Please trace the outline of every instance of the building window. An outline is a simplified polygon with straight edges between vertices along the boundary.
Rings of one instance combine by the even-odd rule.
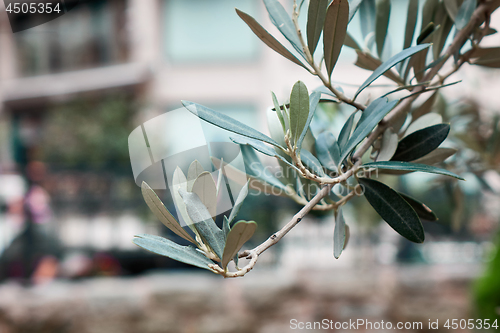
[[[258,10],[258,1],[252,0],[240,0],[236,2],[232,0],[166,0],[163,7],[164,15],[164,51],[168,59],[177,62],[197,62],[248,61],[256,58],[259,43],[258,39],[237,15],[234,9],[235,6],[255,17]]]
[[[15,34],[19,64],[19,70],[21,74],[26,76],[68,71],[88,68],[120,62],[125,59],[125,47],[121,37],[121,19],[124,9],[124,2],[120,0],[94,0],[80,4],[66,14],[52,21],[41,25]]]

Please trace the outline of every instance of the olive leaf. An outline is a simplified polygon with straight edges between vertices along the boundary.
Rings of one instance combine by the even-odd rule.
[[[382,137],[381,146],[381,148],[379,152],[377,157],[377,161],[386,161],[390,160],[393,156],[397,148],[399,142],[398,135],[398,134],[394,132],[391,128],[388,128],[384,133]]]
[[[440,124],[432,126],[417,131],[407,136],[399,142],[399,144],[395,154],[392,159],[394,161],[411,161],[424,156],[436,149],[446,138],[450,130],[450,126],[447,124]]]
[[[326,176],[323,170],[322,165],[314,155],[308,151],[304,149],[303,149],[300,156],[303,163],[317,175],[321,177],[325,177]]]
[[[342,152],[350,137],[354,122],[355,113],[352,113],[344,124],[338,137],[338,144],[341,152]],[[342,161],[338,162],[341,163]]]
[[[184,221],[193,232],[198,236],[198,233],[193,224],[187,212],[186,206],[182,198],[179,193],[180,189],[187,191],[187,178],[178,166],[173,173],[172,182],[173,200],[178,212],[181,216]]]
[[[146,203],[151,210],[160,221],[168,228],[173,232],[179,236],[197,245],[197,243],[181,226],[178,221],[174,218],[156,194],[146,182],[143,182],[141,186],[141,190]]]
[[[417,19],[418,13],[418,7],[419,1],[417,0],[409,0],[408,7],[406,25],[404,43],[403,49],[406,49],[410,47],[412,43],[414,37]]]
[[[189,215],[204,244],[214,251],[215,254],[221,259],[225,241],[224,235],[222,231],[215,223],[210,213],[196,193],[191,193],[180,189],[179,192],[185,202],[187,209]]]
[[[191,192],[194,184],[199,175],[205,171],[203,167],[199,161],[195,160],[190,164],[187,175],[187,191]]]
[[[307,35],[307,39],[308,45],[311,55],[313,55],[315,51],[322,31],[324,26],[327,7],[330,0],[310,0],[308,11],[308,17],[306,29]]]
[[[463,178],[448,170],[424,164],[413,163],[397,161],[383,161],[379,162],[375,162],[367,163],[362,166],[367,167],[372,167],[378,169],[390,170],[411,171],[415,171],[429,173],[444,175],[456,178],[461,180],[465,180]]]
[[[462,30],[469,22],[475,9],[477,4],[477,0],[464,0],[462,4],[459,9],[455,18],[455,25],[457,30]]]
[[[366,39],[367,36],[374,31],[375,25],[376,11],[376,7],[375,0],[363,0],[359,7],[360,20],[363,39]]]
[[[168,257],[174,260],[178,261],[204,269],[211,270],[208,265],[215,263],[210,260],[204,254],[191,245],[187,246],[181,246],[167,239],[157,236],[144,234],[142,235],[136,235],[132,242],[144,249],[157,254]]]
[[[408,127],[405,132],[405,136],[407,136],[415,132],[424,128],[442,123],[443,119],[441,115],[437,113],[429,113],[413,121]]]
[[[208,108],[199,104],[187,101],[181,101],[185,108],[196,116],[214,125],[229,131],[235,133],[268,143],[284,150],[276,141],[264,134],[224,114]]]
[[[437,217],[429,207],[413,198],[402,193],[398,193],[415,211],[420,218],[424,220],[431,221],[437,221],[438,219]]]
[[[494,68],[500,68],[500,47],[491,47],[489,48],[479,48],[475,49],[472,55],[471,64],[485,67]]]
[[[321,94],[322,93],[318,91],[314,91],[310,94],[309,99],[309,113],[305,125],[299,138],[297,142],[297,146],[299,150],[300,149],[302,145],[302,143],[306,136],[313,117],[315,113],[320,100]]]
[[[339,258],[344,248],[346,239],[346,227],[345,220],[343,216],[341,208],[335,211],[335,216],[334,239],[334,256],[337,260]]]
[[[372,179],[362,178],[357,179],[364,189],[364,195],[370,204],[385,221],[398,233],[409,240],[416,243],[421,243],[425,240],[424,230],[420,220],[417,214],[411,206],[395,191],[386,185]]]
[[[302,57],[306,58],[298,35],[292,20],[288,14],[279,1],[275,0],[264,0],[264,3],[267,10],[272,23],[274,24],[283,35],[292,45],[295,49]]]
[[[380,76],[400,62],[425,49],[429,47],[432,44],[422,44],[424,45],[419,45],[406,49],[399,53],[395,55],[378,67],[370,76],[360,87],[357,91],[354,97],[355,98],[367,87]]]
[[[289,60],[302,67],[308,70],[306,66],[299,60],[285,47],[257,22],[254,18],[247,14],[237,9],[236,10],[238,15],[250,28],[258,38],[262,40],[265,44],[273,50]]]
[[[323,132],[317,137],[315,144],[315,148],[318,160],[319,160],[323,167],[331,171],[335,172],[339,171],[337,169],[340,163],[340,149],[338,144],[333,134],[329,132]]]
[[[384,47],[385,41],[387,35],[391,10],[391,0],[378,0],[376,3],[376,16],[375,33],[375,37],[377,48],[378,57],[382,57],[382,52]]]
[[[360,68],[372,71],[376,70],[380,66],[382,65],[382,61],[378,59],[373,57],[370,53],[361,51],[360,49],[356,50],[357,55],[357,59],[355,65]],[[386,71],[383,75],[395,82],[399,84],[403,84],[403,80],[391,69]]]
[[[248,194],[249,187],[249,183],[248,181],[242,189],[241,189],[235,202],[234,203],[233,208],[228,219],[228,222],[231,223],[234,219],[238,213],[244,201]]]
[[[417,163],[431,165],[445,161],[448,158],[453,155],[457,152],[457,150],[453,148],[438,148],[426,155],[417,159],[410,161],[413,163]]]
[[[227,237],[222,258],[222,268],[225,269],[227,265],[235,256],[241,248],[253,235],[257,227],[257,223],[253,221],[239,221],[232,227]]]
[[[333,0],[329,6],[326,15],[323,33],[324,54],[325,64],[327,69],[328,77],[330,77],[332,73],[341,51],[345,38],[347,30],[347,26],[349,21],[349,4],[347,0]]]
[[[273,91],[272,93],[271,91],[274,107],[275,107],[275,111],[281,124],[282,128],[283,131],[281,136],[283,136],[286,132],[287,128],[285,120],[278,101],[276,96]]]
[[[351,137],[345,146],[341,151],[342,153],[340,160],[343,162],[353,149],[360,143],[391,110],[395,107],[399,100],[388,102],[384,97],[380,103],[381,98],[373,102],[366,108],[364,112],[371,114],[370,116],[365,118],[363,122],[359,122]]]
[[[291,137],[296,147],[299,138],[304,129],[308,119],[309,115],[309,96],[307,88],[303,82],[299,81],[293,86],[290,98],[290,125]]]
[[[214,180],[210,172],[205,171],[200,174],[196,179],[194,183],[192,188],[192,192],[197,194],[200,199],[207,209],[212,217],[215,217],[217,214],[217,188]]]

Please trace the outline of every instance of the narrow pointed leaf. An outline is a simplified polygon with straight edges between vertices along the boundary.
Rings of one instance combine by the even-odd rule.
[[[457,152],[457,150],[452,148],[438,148],[436,149],[430,153],[420,158],[419,158],[410,162],[415,163],[431,165],[443,162],[448,158],[453,155]]]
[[[390,14],[391,10],[391,0],[378,0],[376,3],[376,16],[375,33],[375,37],[377,48],[378,57],[382,57],[382,54],[384,45],[388,30]]]
[[[334,172],[338,172],[337,169],[340,163],[340,149],[336,140],[333,134],[329,132],[322,132],[318,137],[315,144],[315,148],[318,159],[324,168]]]
[[[433,36],[433,47],[434,59],[436,60],[439,58],[440,54],[444,47],[449,34],[453,26],[453,22],[449,16],[447,12],[443,3],[440,3],[436,10],[434,22],[440,25],[440,29]]]
[[[424,204],[411,197],[408,196],[402,193],[398,193],[415,211],[420,218],[424,220],[431,221],[437,221],[438,219],[437,217],[431,209]]]
[[[222,232],[223,231],[225,239],[227,242],[227,237],[231,229],[230,227],[230,223],[227,217],[225,215],[223,218]]]
[[[206,257],[193,246],[182,246],[162,237],[150,235],[136,235],[133,242],[144,249],[157,254],[168,257],[174,260],[178,261],[204,269],[211,270],[207,265],[215,263]]]
[[[475,65],[492,68],[500,68],[500,47],[493,47],[489,48],[477,48],[472,55],[471,63]]]
[[[240,136],[236,137],[229,137],[233,142],[240,145],[246,145],[250,146],[261,153],[269,156],[278,158],[281,161],[286,164],[290,167],[300,171],[297,167],[290,163],[288,160],[278,153],[272,148],[259,141],[245,137]]]
[[[356,146],[363,140],[392,109],[396,106],[399,101],[395,99],[394,101],[381,103],[377,103],[373,106],[375,102],[372,102],[364,112],[371,112],[370,108],[377,107],[373,111],[371,116],[367,118],[364,122],[359,124],[353,133],[351,137],[342,151],[341,160],[342,161],[346,160],[345,159]]]
[[[422,11],[421,31],[420,35],[422,35],[422,32],[428,27],[429,23],[433,22],[436,9],[439,4],[440,0],[425,0],[425,2]]]
[[[324,172],[321,164],[315,156],[313,155],[308,151],[304,149],[303,149],[300,156],[303,163],[317,175],[321,177],[322,177],[326,176]]]
[[[417,0],[409,0],[407,15],[404,44],[403,49],[406,49],[410,47],[412,43],[414,37],[417,19],[418,13],[418,5],[419,1]]]
[[[216,210],[217,206],[217,188],[212,176],[209,172],[202,172],[197,178],[194,183],[192,188],[192,192],[197,194],[200,199],[207,209],[212,217],[215,217],[217,214]]]
[[[354,49],[355,50],[361,50],[361,47],[351,35],[347,32],[346,35],[344,42],[344,45]]]
[[[200,161],[194,160],[189,167],[187,177],[187,189],[188,191],[192,191],[192,190],[194,183],[200,174],[204,172],[203,166],[198,162]]]
[[[447,124],[438,124],[415,132],[401,140],[399,144],[396,152],[392,159],[394,161],[411,161],[424,156],[436,149],[446,138],[450,130],[450,126]]]
[[[347,120],[343,126],[340,133],[338,137],[338,145],[340,149],[341,153],[343,151],[350,137],[354,122],[354,118],[355,114],[354,112]],[[342,163],[341,159],[340,161],[339,159],[339,163]]]
[[[371,54],[364,52],[360,50],[356,50],[357,55],[357,59],[355,64],[356,66],[367,70],[374,71],[382,65],[382,62],[378,59],[374,58]],[[402,79],[392,70],[387,70],[383,75],[390,79],[396,83],[400,84],[404,83]]]
[[[307,88],[303,82],[299,81],[293,86],[290,98],[290,126],[291,136],[294,143],[296,145],[301,134],[304,129],[308,119],[309,115],[309,96]]]
[[[300,149],[308,131],[313,117],[315,113],[320,100],[321,94],[321,92],[317,91],[313,91],[309,97],[309,114],[304,127],[297,142],[297,147]]]
[[[267,10],[272,23],[274,24],[283,35],[292,45],[296,49],[299,54],[305,58],[305,55],[301,45],[301,43],[291,17],[288,14],[279,1],[275,0],[264,0],[264,3]]]
[[[159,220],[168,228],[173,232],[179,236],[195,244],[196,242],[181,226],[177,220],[173,217],[156,194],[147,183],[143,182],[141,188],[142,193],[147,205]]]
[[[334,257],[338,260],[344,248],[346,239],[346,227],[345,220],[342,213],[342,210],[340,208],[335,212],[335,216],[334,239]]]
[[[274,106],[275,107],[275,111],[281,124],[283,132],[282,135],[283,137],[287,129],[285,121],[279,103],[275,94],[273,93],[275,92],[271,92]]]
[[[253,235],[257,227],[257,223],[253,221],[248,222],[244,221],[240,221],[235,224],[231,230],[228,235],[223,254],[222,261],[222,268],[225,269],[230,261],[238,252],[241,248]]]
[[[358,181],[364,188],[364,194],[369,203],[386,222],[398,233],[409,240],[416,243],[422,243],[425,238],[423,227],[418,216],[411,206],[395,191],[386,185],[375,180],[363,178],[359,178]]]
[[[330,77],[340,54],[345,39],[349,17],[349,4],[347,0],[333,0],[329,6],[327,11],[326,16],[323,34],[324,54],[325,63],[329,77]]]
[[[323,30],[326,14],[327,7],[330,0],[310,0],[308,11],[308,18],[306,30],[307,30],[307,40],[309,49],[311,54],[314,54],[322,31]]]
[[[277,178],[270,174],[268,169],[263,166],[255,152],[253,148],[245,145],[240,145],[241,152],[243,157],[247,174],[281,190],[286,193],[287,189],[285,185],[278,180]]]
[[[238,195],[233,208],[228,219],[228,222],[231,223],[237,215],[244,201],[248,194],[249,186],[249,182],[247,182]]]
[[[469,22],[475,9],[477,4],[477,0],[464,0],[462,4],[459,9],[455,19],[455,25],[457,29],[458,30],[462,30]]]
[[[299,60],[285,47],[277,40],[266,30],[253,18],[249,15],[237,9],[236,10],[238,15],[250,28],[258,38],[262,40],[265,44],[273,50],[287,59],[304,68],[308,70],[306,66]]]
[[[172,187],[174,203],[185,224],[187,224],[190,229],[197,235],[198,233],[191,220],[187,212],[186,206],[182,198],[179,193],[180,189],[187,191],[187,178],[178,166],[173,173],[172,182]]]
[[[354,16],[357,12],[363,0],[350,0],[349,3],[349,22],[351,21]]]
[[[199,104],[187,101],[182,101],[182,103],[186,109],[198,117],[214,125],[229,131],[235,133],[268,143],[277,147],[283,148],[276,141],[264,134],[232,118],[224,114],[208,108]]]
[[[457,13],[458,13],[459,5],[459,1],[462,1],[460,0],[445,0],[443,1],[448,14],[453,21],[455,21]]]
[[[375,0],[363,0],[360,5],[359,9],[361,28],[363,39],[366,39],[367,36],[374,31],[375,25],[376,11],[376,7]]]
[[[365,167],[376,168],[378,169],[391,170],[410,171],[430,173],[444,175],[456,178],[461,180],[465,180],[463,178],[452,172],[445,169],[440,168],[424,164],[420,164],[407,162],[395,161],[381,161],[379,162],[373,162],[364,164]]]
[[[412,122],[408,127],[405,132],[405,136],[407,136],[417,131],[427,127],[435,125],[440,124],[443,122],[442,116],[440,114],[436,113],[429,113]]]
[[[424,45],[419,45],[406,49],[392,57],[375,70],[370,76],[361,86],[356,93],[355,97],[359,95],[359,93],[363,90],[379,77],[398,63],[427,48],[431,45],[429,44],[422,44]]]
[[[196,193],[192,193],[180,190],[180,193],[186,205],[188,213],[204,244],[210,247],[219,258],[221,259],[225,241],[223,232],[215,223],[210,213]]]

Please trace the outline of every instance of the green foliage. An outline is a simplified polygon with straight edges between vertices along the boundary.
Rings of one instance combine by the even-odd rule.
[[[285,47],[253,18],[237,9],[237,14],[264,43],[283,57],[304,68],[324,84],[312,90],[299,80],[292,86],[289,102],[281,104],[272,92],[272,109],[268,113],[270,137],[224,114],[192,102],[182,102],[187,110],[207,122],[236,134],[230,139],[239,146],[244,161],[246,174],[219,160],[214,166],[225,168],[219,174],[219,185],[215,184],[211,174],[201,171],[199,164],[193,163],[186,180],[179,168],[174,174],[174,200],[182,216],[193,232],[194,238],[169,214],[154,193],[147,191],[146,201],[161,221],[174,232],[196,244],[199,250],[188,252],[205,255],[202,259],[181,258],[170,244],[158,253],[192,264],[208,266],[213,272],[228,277],[242,276],[252,269],[261,253],[277,242],[311,210],[334,211],[335,225],[333,232],[335,258],[339,258],[347,243],[349,230],[340,208],[353,197],[364,195],[380,217],[402,236],[413,242],[423,243],[425,236],[421,220],[437,221],[437,217],[426,205],[373,179],[378,172],[399,175],[411,172],[424,172],[456,179],[446,181],[455,189],[460,188],[450,182],[463,179],[460,175],[435,164],[442,163],[458,150],[439,146],[449,137],[450,125],[443,122],[443,112],[434,112],[439,89],[449,85],[444,82],[466,62],[485,67],[500,67],[500,52],[498,47],[482,48],[480,43],[484,35],[496,33],[476,17],[476,0],[426,0],[420,14],[417,0],[409,0],[402,50],[393,53],[386,45],[391,3],[387,0],[355,0],[309,0],[305,40],[298,20],[302,3],[295,2],[291,16],[278,0],[263,0],[271,21],[293,49]],[[288,197],[304,207],[286,226],[253,250],[237,253],[255,232],[256,223],[241,221],[231,226],[251,188],[267,193]],[[331,77],[344,44],[357,52],[356,66],[372,72],[352,97],[345,96],[342,87],[333,87]],[[224,216],[221,230],[214,222],[216,202],[225,172],[230,177],[248,176],[251,180],[245,184],[236,201],[229,217]],[[334,134],[336,126],[322,123],[325,132],[312,134],[311,129],[319,104],[332,103],[349,105],[354,108],[338,135]],[[481,144],[492,165],[500,160],[499,127],[494,123],[492,138]],[[389,78],[396,85],[371,101],[363,94],[381,75]],[[365,44],[360,43],[347,33],[349,23],[356,12],[360,16],[361,28]],[[274,175],[260,161],[257,152],[277,159],[282,172]],[[251,263],[230,273],[226,268],[231,259],[238,267],[238,257],[246,257]],[[437,90],[417,107],[412,104],[422,93]],[[455,60],[452,73],[442,73],[441,68],[451,59]],[[336,184],[348,192],[339,198],[331,193]],[[480,3],[489,13],[499,6],[492,3]],[[459,31],[450,43],[448,36],[454,26]],[[421,30],[416,39],[416,22],[421,16]],[[463,46],[470,39],[472,48],[462,53]],[[314,56],[322,51],[323,59],[317,64]],[[323,34],[323,51],[317,48]],[[470,145],[479,145],[464,136]],[[153,248],[149,243],[142,243],[146,249]],[[304,59],[299,60],[292,51]]]

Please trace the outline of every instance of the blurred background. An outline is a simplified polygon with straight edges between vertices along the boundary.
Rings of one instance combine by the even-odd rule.
[[[243,279],[227,280],[140,249],[131,242],[135,234],[150,233],[176,239],[148,210],[131,171],[127,139],[132,130],[158,115],[181,107],[180,99],[199,102],[267,133],[266,112],[271,104],[271,89],[284,102],[296,80],[303,80],[311,91],[321,82],[267,48],[234,13],[234,6],[254,16],[264,27],[277,36],[262,3],[256,0],[86,0],[64,15],[48,23],[13,34],[3,3],[0,3],[0,332],[290,332],[290,320],[307,321],[363,319],[375,321],[422,322],[425,332],[429,320],[439,320],[441,326],[449,319],[500,319],[500,246],[498,234],[500,215],[500,118],[499,70],[466,65],[449,80],[464,80],[431,99],[435,111],[452,124],[452,133],[444,145],[459,150],[449,161],[448,166],[468,180],[464,182],[413,174],[402,177],[386,176],[385,181],[427,204],[440,217],[438,222],[424,222],[426,242],[420,245],[411,244],[382,223],[363,197],[355,200],[344,211],[351,233],[349,244],[339,260],[333,258],[333,213],[308,215],[287,237],[260,257],[257,267]],[[249,196],[238,217],[258,221],[259,227],[249,246],[256,245],[289,220],[300,207],[285,198],[262,195]],[[354,66],[356,53],[345,47],[332,78],[349,96],[371,73]],[[387,55],[402,48],[407,0],[393,0]],[[329,127],[337,134],[351,110],[328,104],[318,111],[314,128]],[[227,141],[227,133],[207,125],[204,129],[207,141]],[[359,18],[355,17],[348,28],[351,34],[362,44]],[[361,96],[365,100],[378,94],[390,82],[381,77],[379,86]],[[173,204],[168,191],[157,191],[172,212]],[[499,46],[500,38],[494,35],[485,38],[485,46]],[[493,16],[491,26],[500,29],[500,16]],[[286,9],[290,12],[294,1],[283,0]]]

